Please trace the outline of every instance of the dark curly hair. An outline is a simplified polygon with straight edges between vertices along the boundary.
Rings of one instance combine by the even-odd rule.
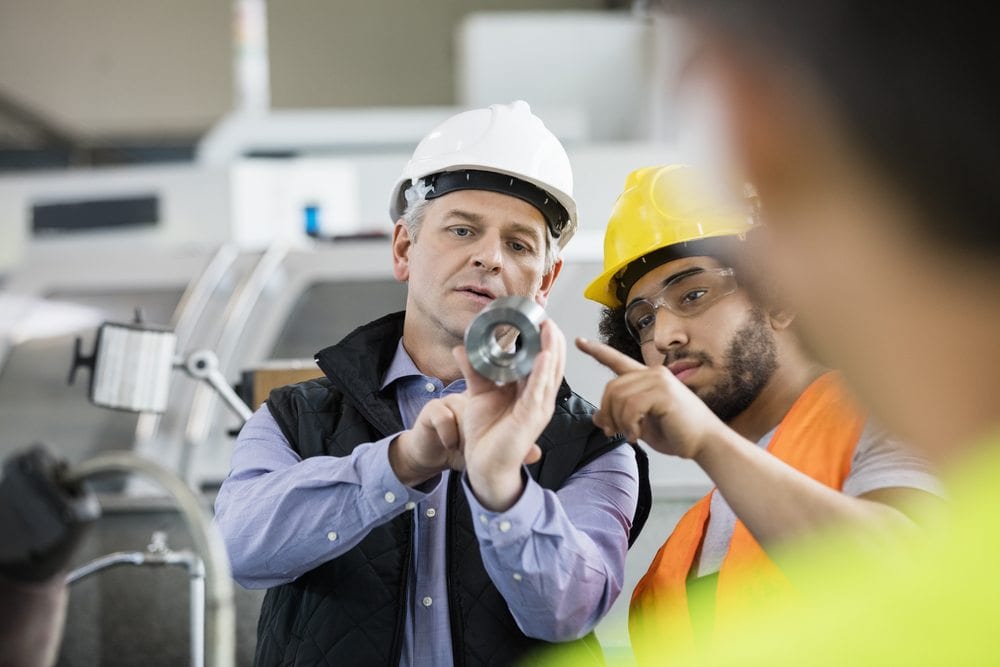
[[[638,361],[643,362],[640,346],[628,331],[625,321],[625,305],[614,308],[603,307],[599,322],[598,329],[601,341],[619,351]]]

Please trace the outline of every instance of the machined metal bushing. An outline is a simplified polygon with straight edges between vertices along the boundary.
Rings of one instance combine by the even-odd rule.
[[[540,326],[546,317],[544,309],[532,300],[522,296],[509,296],[496,299],[488,305],[473,319],[465,333],[465,343],[466,353],[472,367],[479,374],[499,384],[505,384],[525,378],[531,371],[535,358],[541,349]]]

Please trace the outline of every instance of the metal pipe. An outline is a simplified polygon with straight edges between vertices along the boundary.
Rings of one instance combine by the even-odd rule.
[[[111,553],[93,560],[70,572],[66,577],[66,584],[72,584],[100,571],[118,565],[128,564],[131,565],[142,565],[146,556],[141,552],[136,551],[134,552],[117,552]]]
[[[189,591],[191,651],[192,665],[200,666],[204,664],[205,656],[205,569],[203,560],[197,557],[189,570]],[[235,652],[235,641],[233,649]]]
[[[241,419],[244,423],[253,415],[252,411],[227,382],[224,376],[219,369],[219,361],[217,355],[209,349],[192,351],[186,358],[180,356],[175,362],[175,366],[184,369],[191,377],[205,381],[219,393],[226,403]]]
[[[226,380],[223,374],[216,368],[207,375],[206,379],[210,384],[221,396],[227,405],[231,409],[241,418],[244,423],[249,420],[253,413],[251,409],[243,402]]]
[[[154,479],[173,497],[190,531],[196,552],[204,558],[205,609],[204,636],[206,641],[205,662],[209,667],[233,667],[235,660],[235,623],[233,587],[228,557],[220,535],[211,523],[211,518],[191,489],[178,477],[160,465],[127,452],[108,452],[74,466],[68,471],[67,482],[78,482],[89,477],[116,472],[139,472]]]
[[[189,283],[175,309],[171,319],[171,326],[175,332],[178,349],[188,349],[195,328],[205,312],[213,295],[219,289],[238,256],[238,250],[234,244],[227,243],[220,246],[196,279]],[[135,435],[136,448],[141,450],[142,444],[151,441],[158,433],[162,417],[160,413],[140,413],[136,424]]]
[[[116,552],[97,558],[70,572],[66,578],[66,584],[72,584],[103,570],[120,565],[151,566],[182,566],[187,570],[189,581],[189,600],[190,664],[194,667],[203,667],[205,658],[204,608],[205,602],[205,570],[203,562],[195,553],[187,549],[178,551],[171,550],[167,547],[164,534],[159,531],[153,533],[153,539],[146,552]]]
[[[227,305],[223,318],[224,327],[214,348],[220,372],[228,367],[246,333],[246,325],[261,295],[279,273],[290,248],[288,242],[280,241],[269,246],[257,261],[252,271],[237,288]],[[184,432],[185,441],[179,469],[186,480],[192,483],[197,482],[191,478],[192,461],[195,457],[195,450],[206,442],[212,423],[213,410],[218,391],[213,387],[201,385],[195,391]]]

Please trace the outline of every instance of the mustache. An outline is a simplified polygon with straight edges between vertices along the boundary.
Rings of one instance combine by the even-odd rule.
[[[664,366],[668,366],[673,363],[682,360],[693,360],[707,367],[714,366],[713,360],[708,354],[702,351],[679,350],[681,351],[668,351],[665,356],[663,363]]]

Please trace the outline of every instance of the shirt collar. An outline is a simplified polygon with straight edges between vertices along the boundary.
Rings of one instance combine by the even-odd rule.
[[[440,379],[423,374],[415,364],[403,345],[401,338],[380,387],[381,392],[397,381],[412,378],[417,378],[423,381],[432,381],[441,385]],[[444,388],[446,393],[456,393],[466,390],[466,380],[460,377]]]
[[[408,353],[405,349],[401,338],[399,341],[391,362],[386,372],[380,387],[383,390],[399,379],[416,376],[417,377],[423,377],[423,375],[417,367]]]

